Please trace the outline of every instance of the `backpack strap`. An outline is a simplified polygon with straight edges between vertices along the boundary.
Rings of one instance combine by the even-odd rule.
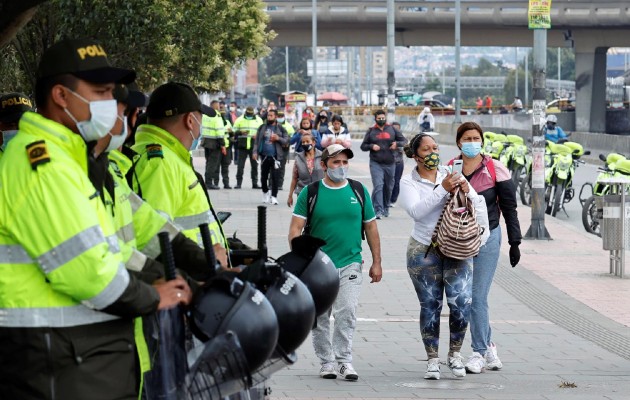
[[[492,178],[494,183],[496,184],[496,173],[494,163],[492,158],[490,158],[487,163],[486,166]]]
[[[307,214],[306,223],[303,230],[303,234],[310,234],[312,217],[315,205],[317,200],[320,181],[317,181],[310,184],[306,187],[307,191]]]
[[[358,181],[347,178],[348,181],[357,198],[361,205],[361,234],[362,240],[366,239],[365,235],[365,231],[364,227],[363,220],[365,213],[365,194],[363,185]]]

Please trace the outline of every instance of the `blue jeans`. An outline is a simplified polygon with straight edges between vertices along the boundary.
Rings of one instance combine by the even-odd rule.
[[[433,249],[424,258],[428,247],[410,238],[407,250],[407,269],[420,303],[420,331],[428,358],[438,358],[440,327],[440,316],[443,303],[443,297],[445,292],[450,313],[449,318],[449,332],[450,336],[449,355],[455,352],[460,352],[467,330],[471,304],[473,271],[473,263],[472,258],[460,260],[439,256]]]
[[[490,289],[497,266],[499,256],[499,252],[502,238],[500,225],[491,230],[487,243],[480,248],[480,252],[473,260],[473,264],[472,305],[471,309],[470,324],[471,343],[473,352],[477,352],[483,356],[491,342],[491,329],[489,320],[488,303],[488,297]]]
[[[381,215],[385,214],[389,204],[385,204],[384,199],[390,199],[392,190],[394,185],[395,163],[389,164],[382,164],[371,160],[369,164],[370,168],[370,171],[373,187],[371,198],[376,215]]]

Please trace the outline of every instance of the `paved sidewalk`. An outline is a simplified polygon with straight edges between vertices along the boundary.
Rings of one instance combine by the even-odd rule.
[[[391,217],[378,221],[383,255],[384,280],[378,284],[364,284],[354,340],[354,365],[360,375],[359,382],[319,379],[319,362],[314,355],[309,337],[298,351],[299,362],[275,375],[271,381],[272,399],[418,399],[627,399],[630,391],[630,279],[621,280],[608,274],[608,252],[601,249],[601,240],[550,216],[544,221],[554,241],[523,241],[521,263],[512,270],[507,259],[508,245],[504,246],[490,296],[491,318],[494,338],[504,365],[503,370],[455,379],[446,366],[442,364],[442,380],[426,381],[422,379],[426,366],[426,355],[419,336],[419,304],[406,271],[405,252],[412,223],[401,208],[392,208]],[[262,197],[261,190],[251,190],[251,182],[245,178],[244,189],[209,191],[216,210],[230,211],[234,214],[223,225],[227,235],[235,233],[245,242],[256,246],[256,212]],[[277,257],[288,251],[287,234],[292,210],[285,204],[289,182],[285,177],[285,190],[278,194],[279,205],[267,207],[269,255]],[[371,188],[367,156],[358,150],[350,168],[350,177],[358,179]],[[445,360],[448,340],[448,309],[445,303],[442,317],[441,356]],[[529,208],[520,207],[519,218],[524,233],[530,225]],[[368,247],[364,244],[365,275],[371,262]],[[467,337],[463,352],[466,357],[470,354],[470,343]],[[195,166],[202,171],[203,158],[195,158]],[[233,180],[236,168],[232,164],[230,174]],[[406,174],[412,165],[407,164]]]

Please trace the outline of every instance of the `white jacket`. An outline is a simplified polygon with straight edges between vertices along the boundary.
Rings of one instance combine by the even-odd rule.
[[[447,192],[440,183],[450,173],[447,167],[439,166],[435,183],[421,178],[415,167],[410,174],[404,176],[400,182],[400,194],[397,202],[415,222],[411,235],[415,240],[425,245],[430,245],[432,236],[436,225],[443,208],[449,197]],[[490,235],[486,203],[484,197],[480,195],[469,185],[470,190],[467,196],[473,203],[476,213],[477,220],[483,229],[481,240],[483,246]]]

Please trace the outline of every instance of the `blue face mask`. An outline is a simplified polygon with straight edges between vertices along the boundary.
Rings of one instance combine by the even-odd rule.
[[[201,123],[193,114],[193,118],[199,125],[199,130],[196,139],[192,131],[188,131],[192,138],[194,140],[193,141],[189,150],[194,150],[198,147],[201,135],[202,124]]]
[[[463,142],[462,145],[461,150],[464,156],[468,158],[473,158],[480,154],[482,142]]]
[[[10,140],[14,138],[17,134],[19,130],[5,130],[7,131],[2,131],[2,135],[3,139],[2,149],[5,150]]]

